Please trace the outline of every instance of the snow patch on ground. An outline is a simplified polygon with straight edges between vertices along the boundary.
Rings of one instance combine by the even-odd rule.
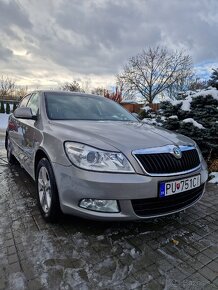
[[[18,290],[23,290],[27,289],[26,286],[26,279],[23,273],[19,272],[11,274],[9,276],[9,289]]]
[[[130,252],[130,256],[131,255],[133,259],[137,258],[139,254],[138,250],[137,252],[135,248],[132,248]]]
[[[204,125],[202,125],[196,121],[192,118],[189,118],[182,120],[182,122],[187,123],[191,123],[196,127],[200,129],[204,129],[206,128],[202,126]]]
[[[211,172],[210,175],[211,178],[212,176],[212,179],[208,181],[209,183],[218,184],[218,172]]]
[[[163,250],[161,249],[157,249],[158,253],[159,252],[169,260],[172,261],[176,262],[175,261],[179,262],[178,261],[180,262],[181,260],[177,258],[176,258],[173,256],[167,253]]]

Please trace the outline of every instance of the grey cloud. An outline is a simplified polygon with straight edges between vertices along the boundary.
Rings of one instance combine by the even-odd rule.
[[[144,22],[144,15],[139,6],[140,1],[106,1],[100,4],[93,1],[64,1],[64,5],[60,5],[56,12],[55,19],[55,28],[47,26],[48,31],[44,34],[39,35],[40,43],[40,48],[44,54],[48,55],[56,62],[67,67],[71,70],[81,73],[112,74],[116,73],[119,67],[131,56],[148,44],[152,45],[157,43],[161,37],[160,29],[154,25]],[[61,32],[69,32],[70,37],[66,38],[61,36]],[[59,36],[55,32],[59,30]]]
[[[209,15],[214,14],[214,8],[217,12],[217,0],[210,1],[210,5],[203,1],[178,1],[174,0],[162,1],[153,0],[141,1],[69,1],[63,2],[56,11],[54,18],[56,26],[60,31],[68,31],[71,35],[71,39],[59,39],[55,36],[49,41],[48,46],[50,50],[54,49],[50,55],[54,61],[80,73],[116,73],[125,61],[132,55],[134,55],[147,46],[162,44],[172,48],[186,48],[188,52],[192,55],[195,62],[201,61],[204,57],[209,58],[216,58],[217,36],[216,38],[218,22],[210,23]],[[82,43],[78,45],[78,40],[75,36],[76,34]]]
[[[157,0],[72,0],[60,0],[56,1],[44,0],[33,1],[25,0],[17,1],[0,1],[0,32],[7,34],[7,41],[13,38],[13,44],[20,44],[32,58],[31,66],[24,59],[19,61],[21,68],[28,64],[28,73],[31,69],[34,76],[34,69],[38,69],[40,58],[45,71],[49,71],[52,62],[56,67],[60,67],[68,73],[79,74],[114,75],[129,58],[148,46],[163,45],[173,49],[184,48],[192,55],[195,63],[209,60],[217,61],[218,31],[218,0],[167,0],[163,1]],[[14,24],[22,29],[22,34],[10,29]],[[12,68],[14,64],[8,63]],[[13,32],[18,34],[13,36]],[[28,28],[27,32],[24,28]]]
[[[163,38],[162,42],[169,46],[174,44],[174,47],[184,46],[193,57],[195,63],[209,58],[217,58],[216,48],[218,44],[218,40],[217,36],[218,30],[218,1],[214,0],[209,1],[201,0],[183,1],[173,0],[163,1],[161,2],[157,0],[149,0],[149,9],[146,14],[147,21],[154,23],[159,23]],[[159,7],[159,11],[157,11],[157,7]]]
[[[69,29],[77,33],[86,37],[91,41],[97,43],[98,45],[103,44],[104,46],[109,48],[119,46],[122,41],[122,33],[129,29],[133,30],[135,26],[138,26],[134,19],[142,20],[142,15],[140,11],[134,6],[130,6],[126,4],[126,2],[107,1],[103,2],[105,5],[99,5],[93,1],[79,1],[81,2],[73,1],[66,1],[66,7],[65,11],[61,11],[57,13],[57,23],[61,25],[63,29]]]
[[[3,47],[0,43],[0,60],[5,62],[6,61],[10,60],[8,59],[12,57],[13,53],[11,50],[5,47]]]
[[[23,8],[19,2],[13,1],[5,2],[7,1],[0,1],[0,25],[1,27],[5,27],[7,28],[12,26],[12,24],[24,29],[27,28],[31,28],[32,25],[25,12]]]

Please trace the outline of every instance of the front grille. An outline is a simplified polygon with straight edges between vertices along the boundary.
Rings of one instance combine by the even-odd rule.
[[[181,172],[193,169],[199,166],[200,162],[199,156],[197,151],[196,149],[192,149],[190,150],[182,151],[182,155],[181,159],[177,159],[170,153],[163,153],[141,154],[135,154],[136,157],[139,161],[143,167],[146,172],[150,174],[168,174]]]
[[[200,198],[203,192],[204,186],[204,184],[203,184],[197,188],[181,193],[165,197],[160,198],[160,197],[155,198],[141,199],[137,199],[130,201],[132,202],[132,206],[136,214],[136,215],[145,217],[148,216],[152,216],[164,214],[179,210],[180,210],[193,203]]]

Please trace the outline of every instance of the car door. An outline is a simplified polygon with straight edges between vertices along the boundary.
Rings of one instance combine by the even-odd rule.
[[[8,134],[11,144],[12,142],[13,153],[20,163],[22,163],[22,159],[24,158],[23,149],[22,150],[23,144],[23,120],[21,119],[15,118],[13,114],[9,116],[8,130]],[[31,96],[31,94],[29,94],[23,98],[19,105],[19,107],[26,107],[29,100]]]
[[[36,136],[36,132],[38,129],[38,119],[34,120],[33,119],[29,119],[27,120],[23,120],[22,123],[22,147],[24,155],[24,157],[22,161],[22,163],[24,167],[32,177],[34,174],[34,168],[34,163]],[[36,92],[31,95],[31,96],[27,104],[27,107],[31,108],[33,116],[39,116],[39,99],[40,93]]]

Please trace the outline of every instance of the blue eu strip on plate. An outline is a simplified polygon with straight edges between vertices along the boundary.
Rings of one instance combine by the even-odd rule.
[[[161,182],[160,185],[160,197],[165,197],[165,182]]]

